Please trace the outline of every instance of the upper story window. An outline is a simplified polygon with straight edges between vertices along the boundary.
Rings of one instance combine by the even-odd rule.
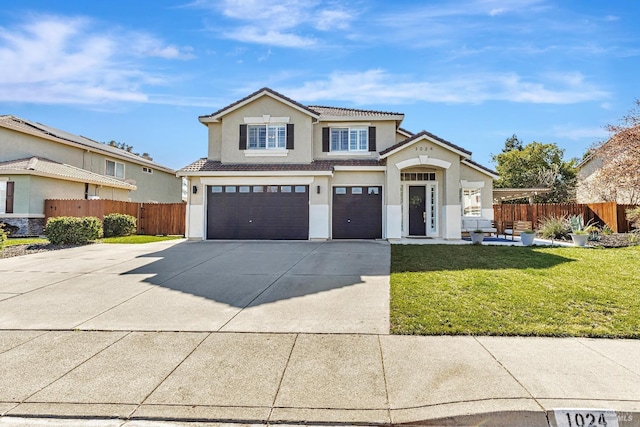
[[[108,160],[106,162],[105,175],[115,177],[120,179],[124,179],[124,173],[125,165],[119,162]]]
[[[143,165],[142,170],[145,173],[152,174],[153,172],[154,171],[150,168],[148,167],[144,167]]]
[[[247,149],[285,149],[287,140],[286,135],[286,124],[267,124],[265,125],[248,125],[248,132]]]
[[[368,155],[368,153],[376,151],[376,126],[349,126],[346,124],[342,126],[328,127],[322,127],[322,151],[328,153],[335,153],[339,155]]]
[[[331,128],[330,139],[331,151],[369,151],[368,127],[356,127],[348,128]]]
[[[239,149],[245,151],[245,156],[258,156],[287,155],[287,150],[294,150],[294,123],[281,123],[289,119],[284,117],[280,117],[276,119],[282,120],[275,123],[258,123],[254,122],[247,124],[240,124],[239,133]],[[265,122],[268,121],[268,116],[265,116]]]
[[[482,215],[481,194],[481,188],[462,188],[462,200],[463,216],[468,216],[479,217]]]

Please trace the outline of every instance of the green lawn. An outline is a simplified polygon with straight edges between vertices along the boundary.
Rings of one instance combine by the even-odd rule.
[[[439,335],[444,334],[612,337],[640,338],[640,246],[612,249],[558,248],[539,248],[504,246],[440,245],[393,245],[391,251],[391,331],[395,334]]]
[[[132,236],[104,238],[99,240],[99,242],[108,243],[140,244],[147,243],[178,239],[182,238],[182,236],[157,236],[135,235],[130,235]],[[5,242],[5,246],[29,244],[29,245],[36,244],[47,244],[50,242],[45,238],[10,238]]]
[[[30,244],[28,245],[37,244],[47,244],[49,243],[48,239],[44,238],[8,238],[5,243],[5,246]]]
[[[137,235],[129,235],[131,236],[103,238],[104,239],[99,240],[104,243],[125,244],[140,244],[170,240],[180,239],[184,237],[180,236],[159,236]]]

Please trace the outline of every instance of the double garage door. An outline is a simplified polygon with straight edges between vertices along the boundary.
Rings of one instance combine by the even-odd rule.
[[[207,239],[268,239],[273,240],[282,239],[291,240],[308,239],[309,231],[309,201],[308,186],[288,185],[253,185],[249,186],[209,186],[207,201]]]
[[[207,239],[266,239],[307,240],[309,236],[309,187],[297,185],[233,185],[229,186],[207,186]],[[338,186],[333,188],[332,235],[332,239],[373,239],[382,237],[382,188],[377,186]]]

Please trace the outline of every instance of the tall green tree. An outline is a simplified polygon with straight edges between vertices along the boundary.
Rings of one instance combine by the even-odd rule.
[[[501,177],[493,184],[497,188],[552,188],[549,194],[537,196],[534,201],[540,203],[559,203],[575,201],[576,169],[577,159],[563,160],[564,150],[560,149],[555,143],[540,143],[535,141],[525,145],[514,135],[505,141],[505,145],[501,153],[491,156],[496,164],[496,170]]]

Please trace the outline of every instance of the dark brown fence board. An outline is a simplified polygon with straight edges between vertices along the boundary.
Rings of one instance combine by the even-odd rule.
[[[103,219],[105,215],[112,213],[119,213],[131,215],[137,218],[138,234],[157,235],[185,235],[185,225],[186,203],[141,203],[101,199],[95,200],[71,200],[51,199],[45,201],[45,222],[49,217],[68,216],[80,217],[85,216],[94,216]]]

